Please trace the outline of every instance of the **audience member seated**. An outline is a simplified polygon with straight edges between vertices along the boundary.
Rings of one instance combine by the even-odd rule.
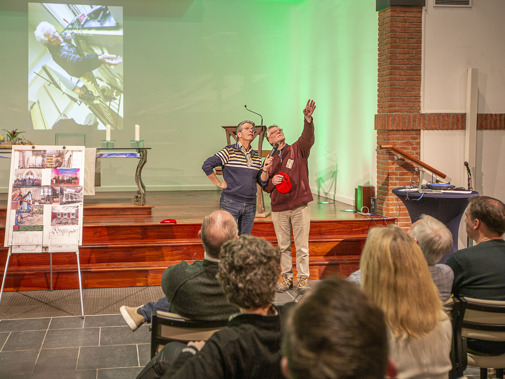
[[[387,330],[383,313],[356,285],[335,276],[322,281],[295,306],[288,315],[284,332],[282,350],[282,370],[285,377],[295,379],[356,378],[365,379],[385,379],[388,365],[388,343]]]
[[[455,296],[462,297],[469,297],[487,300],[505,300],[505,242],[503,238],[505,231],[505,204],[497,199],[485,196],[472,197],[465,212],[466,233],[477,245],[456,252],[446,261],[454,272],[454,280],[452,291]],[[497,355],[505,353],[505,342],[490,342],[468,339],[467,343],[468,349],[475,353]]]
[[[213,378],[282,378],[280,362],[281,324],[281,307],[277,308],[271,304],[274,298],[274,289],[280,274],[280,251],[265,240],[248,235],[241,235],[239,239],[233,239],[222,246],[220,257],[218,279],[229,302],[239,307],[240,313],[231,317],[228,326],[214,333],[207,342],[191,342],[186,345],[176,342],[170,342],[151,360],[137,378]]]
[[[408,232],[418,244],[428,264],[429,271],[434,282],[438,289],[440,300],[443,302],[450,298],[454,274],[450,267],[445,264],[438,264],[439,260],[453,247],[453,241],[451,232],[443,223],[431,216],[427,215],[421,215],[420,219],[412,224]],[[361,269],[352,273],[347,280],[361,284]]]
[[[166,296],[155,302],[151,302],[139,307],[122,306],[119,311],[133,332],[145,322],[150,323],[153,310],[169,311],[191,319],[200,320],[227,320],[231,314],[238,312],[237,308],[228,303],[216,277],[218,272],[219,254],[222,244],[238,237],[238,229],[236,221],[231,214],[225,211],[220,210],[212,213],[204,218],[199,234],[205,251],[203,261],[199,261],[189,264],[183,261],[177,265],[167,268],[163,274],[161,282],[162,289]]]
[[[444,311],[424,257],[419,247],[411,236],[395,225],[390,225],[386,227],[377,227],[370,230],[362,254],[360,266],[362,271],[362,288],[384,312],[389,334],[389,354],[396,364],[398,371],[397,379],[411,378],[416,379],[446,379],[452,367],[450,357],[452,334],[451,323]]]

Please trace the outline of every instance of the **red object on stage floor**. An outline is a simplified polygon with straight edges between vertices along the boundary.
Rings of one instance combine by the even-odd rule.
[[[174,219],[165,219],[160,222],[161,223],[176,224],[177,224],[177,221]]]

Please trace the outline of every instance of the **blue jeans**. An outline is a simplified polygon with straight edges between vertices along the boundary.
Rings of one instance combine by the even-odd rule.
[[[157,302],[151,302],[147,303],[139,308],[136,313],[138,313],[144,317],[147,323],[151,323],[151,317],[153,310],[159,310],[168,312],[170,304],[165,296],[156,301]]]
[[[244,234],[251,234],[253,226],[256,209],[256,202],[250,203],[245,202],[232,199],[225,197],[222,193],[220,201],[220,209],[227,211],[237,220],[238,226],[239,235]]]

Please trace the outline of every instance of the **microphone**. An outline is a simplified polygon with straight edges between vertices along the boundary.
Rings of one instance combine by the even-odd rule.
[[[274,154],[277,149],[279,145],[278,143],[277,143],[273,145],[273,148],[269,154],[268,157],[269,158]]]
[[[261,121],[260,125],[263,125],[263,116],[260,114],[251,110],[248,107],[247,109],[247,105],[244,105],[245,109],[252,113],[253,113],[260,116],[261,117]]]
[[[468,174],[471,174],[469,166],[469,164],[466,160],[464,163],[464,164],[467,170]]]
[[[472,181],[470,166],[469,168],[469,164],[466,160],[464,163],[464,164],[466,168],[467,172],[468,180],[468,190],[472,190],[471,179]]]
[[[273,145],[273,148],[269,154],[267,158],[268,158],[272,157],[275,152],[277,149],[279,145],[278,143],[277,143]],[[263,168],[263,166],[265,162],[266,161],[263,161],[262,166]]]

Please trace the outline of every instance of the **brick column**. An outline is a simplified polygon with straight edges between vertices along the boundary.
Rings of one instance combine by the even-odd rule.
[[[422,6],[399,6],[393,5],[379,11],[378,64],[378,106],[375,124],[378,145],[385,144],[391,144],[407,152],[416,158],[420,158],[420,140],[421,120],[420,116],[421,98],[422,30]],[[400,201],[391,192],[393,188],[410,184],[419,180],[419,172],[410,164],[402,160],[395,160],[393,154],[387,151],[378,149],[377,154],[377,182],[378,213],[388,216],[398,217],[400,227],[410,225],[410,218],[406,209]]]
[[[466,117],[465,113],[420,113],[421,95],[422,27],[422,14],[425,0],[376,0],[376,9],[379,13],[378,54],[378,107],[375,119],[375,130],[377,130],[377,145],[391,144],[405,151],[416,158],[420,159],[420,142],[421,130],[465,130]],[[406,227],[411,224],[408,212],[401,202],[392,192],[392,188],[418,183],[420,173],[410,164],[404,160],[396,160],[393,154],[388,151],[377,149],[377,182],[378,214],[399,218],[399,226]],[[505,114],[479,114],[477,120],[477,130],[505,130]]]

